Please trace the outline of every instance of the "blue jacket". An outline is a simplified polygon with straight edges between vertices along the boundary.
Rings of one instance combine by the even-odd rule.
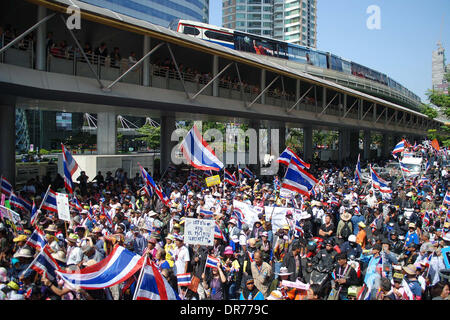
[[[408,245],[412,243],[419,244],[419,238],[416,232],[410,233],[410,231],[408,231],[405,237],[405,246],[408,247]]]
[[[359,228],[358,223],[362,221],[363,223],[365,219],[364,216],[360,215],[353,215],[351,219],[351,221],[353,228],[353,234],[356,235],[358,234],[359,230]]]

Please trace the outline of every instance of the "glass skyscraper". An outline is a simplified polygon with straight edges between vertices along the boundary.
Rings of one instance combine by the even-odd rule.
[[[292,43],[312,47],[317,47],[317,0],[223,0],[222,19],[222,26],[228,28],[238,30],[282,40]]]
[[[209,0],[80,0],[83,2],[98,6],[142,20],[166,27],[175,19],[185,19],[208,23],[209,19]]]

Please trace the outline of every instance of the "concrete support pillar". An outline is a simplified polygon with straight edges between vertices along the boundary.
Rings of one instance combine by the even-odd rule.
[[[266,85],[266,71],[265,69],[261,69],[261,79],[260,86],[261,91],[263,91],[265,89]],[[265,104],[266,102],[265,96],[266,97],[265,93],[261,95],[261,104]]]
[[[0,137],[2,144],[0,155],[0,174],[4,176],[14,187],[15,183],[15,139],[15,105],[0,105]]]
[[[97,151],[99,155],[112,155],[116,154],[117,148],[117,139],[116,114],[112,112],[98,112],[97,115]]]
[[[381,155],[383,158],[387,158],[389,157],[389,153],[391,152],[393,148],[389,142],[389,135],[385,133],[382,136],[383,139],[382,144],[382,151]]]
[[[47,57],[46,46],[47,27],[45,22],[37,28],[36,33],[36,70],[46,71],[46,61]],[[42,6],[38,6],[37,21],[40,21],[46,17],[47,13],[47,9]]]
[[[325,109],[327,102],[327,89],[328,88],[324,87],[322,89],[322,110]]]
[[[363,158],[364,160],[368,160],[370,157],[370,152],[371,138],[371,134],[370,130],[364,130],[364,134],[363,149]]]
[[[296,90],[295,92],[296,96],[295,101],[298,101],[300,99],[301,95],[301,83],[299,79],[297,79],[296,82]],[[297,105],[296,109],[299,110],[300,106],[300,104],[297,104]]]
[[[217,76],[217,75],[219,72],[219,58],[217,55],[213,55],[213,68],[212,73],[213,77]],[[212,85],[213,89],[213,95],[214,97],[218,97],[219,95],[219,79],[216,79],[213,83]]]
[[[168,166],[171,162],[171,153],[173,148],[177,143],[177,141],[171,141],[171,135],[176,129],[175,116],[161,116],[160,145],[160,171],[161,175],[164,173]],[[202,128],[198,128],[201,132]]]
[[[147,57],[142,63],[143,68],[142,77],[143,75],[142,82],[143,86],[150,86],[151,84],[150,63],[150,57]],[[143,40],[143,55],[147,54],[151,49],[151,44],[150,37],[146,35],[144,35]]]
[[[341,165],[349,156],[349,145],[350,137],[349,130],[347,129],[340,129],[339,132],[339,156],[338,158]]]
[[[308,162],[312,161],[313,153],[313,132],[312,127],[304,127],[303,130],[303,136],[304,141],[303,146],[304,150],[303,151],[303,156],[305,161]]]
[[[356,160],[360,151],[359,148],[359,130],[350,130],[349,133],[348,155],[351,159],[352,160]]]
[[[256,160],[256,164],[252,164],[250,167],[253,169],[253,173],[258,175],[260,174],[261,162],[261,156],[260,154],[261,150],[261,146],[263,143],[267,143],[267,141],[263,141],[262,137],[263,138],[260,131],[260,123],[257,121],[251,121],[249,124],[249,130],[250,128],[254,130],[255,130],[257,138],[256,151],[257,155]],[[252,148],[250,145],[250,150],[252,150]],[[250,159],[250,154],[249,157]]]

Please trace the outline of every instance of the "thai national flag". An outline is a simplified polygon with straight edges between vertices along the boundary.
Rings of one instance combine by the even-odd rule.
[[[144,191],[149,198],[151,198],[153,196],[153,192],[151,187],[149,185],[145,185],[143,188]]]
[[[19,196],[17,196],[12,192],[11,191],[10,200],[10,205],[28,212],[31,212],[32,207],[32,203],[31,203]]]
[[[426,164],[426,166],[424,174],[430,169],[431,165],[431,161],[429,159]]]
[[[57,213],[58,212],[57,205],[56,196],[57,198],[57,193],[49,189],[42,203],[41,208],[49,211]]]
[[[403,152],[405,149],[405,140],[403,140],[400,142],[395,146],[393,151],[392,152],[393,157],[396,158],[397,158],[397,154]]]
[[[13,188],[11,184],[7,179],[2,176],[1,179],[1,191],[4,195],[5,193],[6,198],[8,198],[10,197],[13,190]]]
[[[26,243],[26,245],[27,245],[34,248],[39,251],[42,250],[47,243],[44,232],[39,229],[35,229],[35,230],[29,238]]]
[[[245,216],[242,210],[238,208],[235,207],[233,211],[232,216],[236,217],[237,220],[239,225],[238,224],[239,229],[241,225],[245,223]]]
[[[425,226],[429,226],[430,224],[430,217],[427,211],[424,215],[422,221]]]
[[[298,221],[296,221],[295,226],[295,231],[297,236],[299,237],[303,237],[304,235],[304,231],[302,227],[300,226],[300,222]]]
[[[281,154],[277,160],[277,162],[284,164],[288,167],[291,160],[301,167],[306,169],[310,169],[310,164],[309,164],[305,162],[288,147],[281,153]]]
[[[236,186],[237,184],[237,182],[235,176],[230,174],[225,168],[224,171],[224,181],[233,186]]]
[[[189,273],[186,273],[182,274],[177,274],[177,282],[178,286],[189,286],[191,283],[191,274]]]
[[[400,163],[401,170],[404,172],[409,173],[410,171],[409,169],[403,162],[399,161]]]
[[[78,168],[79,167],[77,163],[72,156],[69,150],[68,151],[62,143],[61,144],[64,161],[66,162],[68,171],[70,174],[72,177]]]
[[[158,196],[161,201],[166,205],[168,205],[170,201],[170,199],[165,195],[160,186],[156,184],[148,172],[140,165],[140,170],[145,182],[148,187],[149,185]]]
[[[69,202],[70,207],[74,208],[78,211],[80,212],[84,209],[83,208],[78,201],[76,197],[73,197]]]
[[[447,192],[444,198],[443,204],[448,205],[450,205],[450,194]]]
[[[208,254],[206,261],[206,265],[204,266],[208,267],[213,268],[218,268],[219,260],[218,258],[215,258],[209,255]]]
[[[222,239],[222,240],[226,241],[225,237],[217,222],[215,222],[214,238]]]
[[[82,269],[78,271],[71,271],[67,270],[63,271],[57,271],[58,275],[66,282],[73,286],[87,290],[103,289],[125,281],[138,271],[143,265],[146,256],[141,257],[141,256],[132,252],[121,246],[116,245],[110,254],[105,258],[96,264]]]
[[[147,258],[143,267],[143,271],[141,279],[139,279],[135,295],[134,294],[133,300],[181,300],[179,296],[176,291],[172,288],[167,280],[161,274],[158,270],[154,263]]]
[[[35,226],[34,225],[36,224],[38,216],[38,210],[36,206],[34,201],[33,201],[31,213],[31,217],[30,221],[31,225]]]
[[[373,169],[371,165],[370,167],[372,182],[372,186],[380,191],[380,192],[385,193],[392,193],[392,191],[388,186],[387,182],[380,177]]]
[[[308,196],[312,188],[317,184],[318,180],[299,166],[298,164],[291,160],[287,170],[281,187],[298,193],[303,195]]]
[[[254,178],[254,174],[246,167],[245,168],[243,174],[247,176],[249,179],[253,179]]]
[[[217,158],[214,152],[210,147],[204,140],[202,136],[195,125],[188,133],[184,139],[181,144],[181,150],[189,163],[196,168],[203,170],[207,170],[220,171],[224,166],[222,162]]]
[[[64,181],[65,188],[69,194],[73,194],[73,188],[74,190],[73,184],[72,177],[69,171],[67,164],[65,160],[63,160]]]
[[[111,217],[108,212],[109,211],[105,209],[103,205],[103,203],[101,203],[100,206],[101,214],[103,214],[106,218],[108,222],[111,225],[109,226],[113,226],[113,222]]]
[[[45,275],[47,279],[51,281],[55,281],[56,279],[57,272],[62,270],[60,266],[51,255],[47,244],[43,249],[39,254],[39,255],[30,267],[41,275]]]
[[[200,208],[200,211],[199,212],[203,217],[208,218],[212,218],[214,213],[213,212],[213,211],[208,210]]]
[[[330,199],[330,203],[331,205],[335,205],[338,206],[339,204],[339,202],[337,198],[333,195],[331,195]]]
[[[355,171],[355,182],[360,183],[358,184],[362,185],[362,181],[361,177],[362,175],[361,171],[360,158],[360,153],[358,156],[358,159]]]

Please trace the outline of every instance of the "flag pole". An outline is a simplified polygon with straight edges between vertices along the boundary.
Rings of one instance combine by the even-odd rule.
[[[137,280],[136,287],[133,295],[133,299],[131,300],[136,300],[137,294],[139,290],[140,286],[142,282],[143,276],[144,268],[147,263],[148,256],[148,252],[147,247],[144,253],[144,258],[145,256],[144,262],[141,268],[140,272],[139,277]]]
[[[25,275],[25,274],[30,268],[37,260],[40,255],[42,254],[43,250],[46,247],[44,246],[39,252],[33,260],[24,271],[21,272],[21,275]]]
[[[38,210],[41,210],[42,205],[46,200],[47,196],[51,186],[51,183],[48,187],[48,188],[40,204],[40,206]]]

